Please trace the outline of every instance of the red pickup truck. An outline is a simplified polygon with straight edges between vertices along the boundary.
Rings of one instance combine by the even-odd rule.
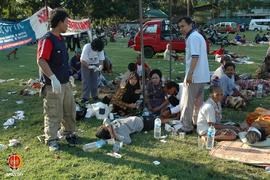
[[[176,27],[172,25],[172,35],[170,36],[170,30],[169,21],[167,20],[163,20],[157,19],[159,20],[154,20],[148,21],[143,25],[143,29],[144,35],[143,33],[144,45],[144,54],[146,58],[151,58],[157,53],[163,52],[166,50],[166,46],[170,41],[170,37],[173,37],[172,38],[172,49],[176,51],[177,52],[184,52],[185,50],[185,40],[183,35],[181,35],[179,31],[177,31]],[[134,43],[133,47],[135,51],[139,51],[141,50],[140,41],[140,32],[137,32],[134,38]]]

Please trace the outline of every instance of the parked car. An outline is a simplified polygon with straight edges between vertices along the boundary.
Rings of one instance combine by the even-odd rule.
[[[238,27],[237,23],[233,22],[221,22],[219,23],[218,23],[214,25],[218,32],[223,33],[234,33],[239,31],[239,27]]]
[[[252,19],[250,22],[249,26],[249,30],[253,30],[257,31],[262,30],[270,30],[270,19]]]
[[[157,19],[159,20],[155,20],[147,21],[143,26],[143,34],[144,50],[144,54],[146,58],[151,58],[157,53],[163,52],[166,50],[166,46],[169,42],[170,44],[170,39],[172,39],[171,41],[172,45],[172,49],[176,51],[177,52],[184,52],[185,50],[185,40],[176,27],[176,25],[172,25],[172,33],[170,36],[170,30],[169,21],[167,20]],[[141,33],[137,32],[134,39],[134,47],[133,45],[134,50],[139,51],[141,50],[140,39],[140,34]],[[209,48],[209,44],[208,42],[208,46]]]

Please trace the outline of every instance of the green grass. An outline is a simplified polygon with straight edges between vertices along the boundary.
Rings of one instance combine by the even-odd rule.
[[[105,154],[113,148],[108,145],[103,148],[93,152],[83,152],[81,146],[75,147],[68,147],[65,143],[61,144],[61,151],[55,154],[48,151],[48,148],[37,140],[36,136],[43,133],[42,99],[38,97],[23,97],[17,94],[8,96],[7,92],[13,90],[19,91],[23,88],[20,84],[21,79],[27,80],[38,76],[36,61],[36,46],[26,46],[19,49],[18,54],[19,59],[8,61],[5,56],[5,51],[0,51],[0,79],[4,79],[15,78],[15,80],[7,83],[0,84],[0,143],[4,144],[8,144],[8,140],[12,138],[18,138],[23,145],[16,148],[10,148],[4,151],[0,151],[0,176],[4,177],[8,170],[6,163],[6,158],[12,153],[19,153],[23,159],[23,167],[20,169],[23,174],[22,179],[134,179],[246,179],[269,179],[270,175],[265,173],[264,169],[254,167],[235,162],[231,162],[213,158],[208,155],[208,151],[198,149],[196,135],[189,136],[182,140],[169,138],[166,144],[154,140],[152,132],[136,134],[132,136],[133,141],[132,145],[126,145],[121,151],[122,159],[113,159]],[[113,75],[107,78],[114,78],[120,73],[125,71],[128,63],[135,61],[136,53],[131,49],[126,48],[127,43],[126,40],[119,40],[118,42],[109,44],[106,49],[113,61]],[[244,120],[247,113],[254,110],[257,106],[269,107],[270,100],[269,96],[265,98],[251,101],[248,107],[242,111],[236,111],[229,109],[224,109],[224,118],[240,122]],[[98,127],[102,122],[95,119],[81,121],[77,123],[78,134],[81,138],[82,144],[95,141],[95,133]],[[242,54],[250,56],[256,63],[262,62],[267,46],[261,45],[257,47],[230,47],[226,49]],[[25,110],[26,120],[16,123],[16,128],[3,129],[2,123],[12,116],[16,110]],[[146,61],[154,68],[161,68],[167,78],[169,73],[169,63],[164,61],[160,58],[156,57]],[[173,67],[172,76],[174,80],[178,76],[183,77],[184,66],[179,63],[173,63]],[[239,65],[236,70],[241,73],[246,72],[254,73],[258,65]],[[209,56],[211,70],[213,70],[219,65],[213,61],[213,57]],[[24,105],[16,105],[15,100],[24,100]],[[155,159],[162,163],[158,166],[152,165]],[[8,99],[8,102],[2,102],[1,99]],[[30,149],[28,151],[24,150],[27,145]],[[81,83],[77,83],[79,90]],[[19,67],[23,65],[26,67]]]

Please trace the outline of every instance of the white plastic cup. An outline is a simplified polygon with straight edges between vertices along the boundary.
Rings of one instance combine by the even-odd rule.
[[[179,132],[179,137],[180,139],[184,139],[186,134],[185,132]]]

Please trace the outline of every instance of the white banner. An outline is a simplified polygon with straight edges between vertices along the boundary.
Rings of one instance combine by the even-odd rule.
[[[46,8],[44,7],[27,19],[30,19],[30,23],[35,33],[37,39],[41,38],[44,34],[45,35],[48,30],[48,19],[46,13]],[[91,25],[89,19],[85,19],[79,20],[68,19],[68,28],[67,32],[62,34],[63,35],[67,36],[68,35],[74,35],[79,33],[88,31],[90,29]],[[49,6],[48,9],[49,13],[52,10]]]

